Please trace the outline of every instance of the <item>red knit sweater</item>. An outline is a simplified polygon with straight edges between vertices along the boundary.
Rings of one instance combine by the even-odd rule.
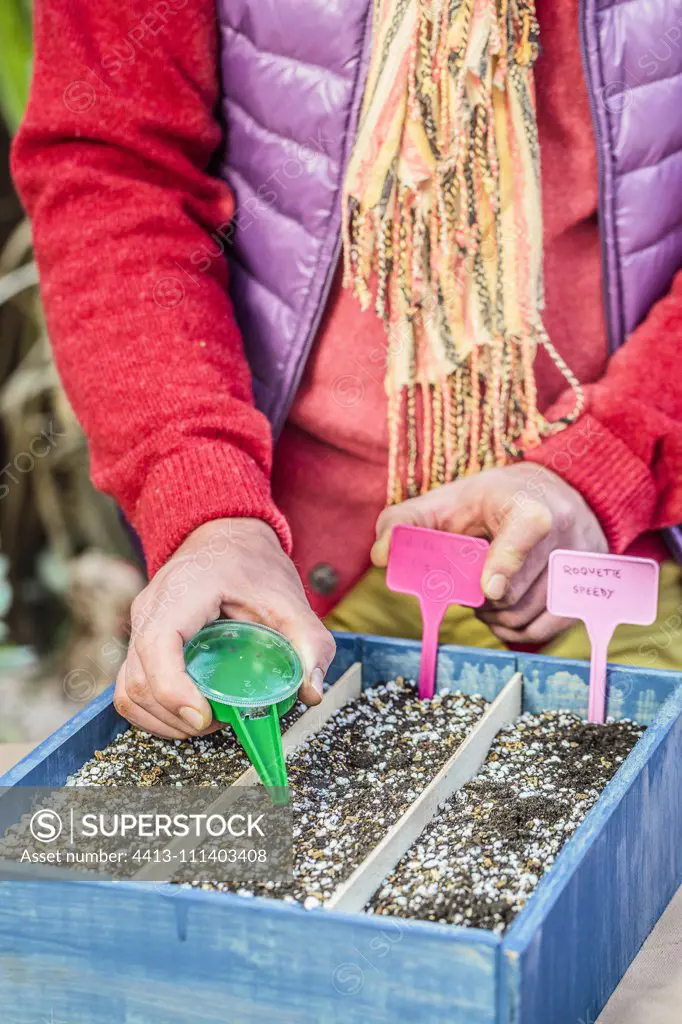
[[[385,489],[385,411],[382,384],[368,359],[382,326],[335,290],[301,390],[273,460],[269,425],[252,405],[249,371],[227,293],[227,266],[215,260],[198,285],[182,274],[183,262],[233,210],[232,195],[206,171],[221,134],[214,115],[218,96],[216,19],[213,0],[173,0],[150,8],[146,0],[70,0],[62,5],[36,0],[36,61],[29,110],[14,147],[12,168],[33,224],[48,325],[63,382],[89,439],[93,480],[114,497],[142,537],[150,571],[154,573],[192,529],[217,516],[256,516],[270,523],[296,559],[303,576],[319,561],[335,565],[340,583],[330,597],[311,596],[317,612],[327,611],[367,566],[369,549]],[[538,5],[544,48],[537,74],[539,129],[542,149],[548,310],[546,321],[556,345],[587,387],[587,410],[581,421],[532,452],[533,461],[552,467],[583,493],[601,520],[613,550],[621,552],[648,531],[682,520],[682,393],[678,341],[682,331],[682,275],[608,366],[600,301],[594,145],[578,55],[577,0],[541,0]],[[552,367],[538,360],[539,385],[544,406],[565,402]]]

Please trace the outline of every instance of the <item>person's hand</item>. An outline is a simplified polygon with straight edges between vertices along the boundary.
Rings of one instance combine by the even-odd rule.
[[[203,626],[220,617],[244,619],[270,626],[288,637],[302,658],[305,676],[299,695],[308,706],[320,703],[324,676],[336,650],[333,638],[311,609],[296,569],[282,549],[274,530],[257,519],[224,519],[207,523],[194,531],[134,601],[131,612],[131,637],[128,654],[116,680],[114,703],[120,714],[137,726],[162,737],[181,738],[213,731],[211,707],[184,670],[183,645]]]
[[[608,549],[607,541],[595,514],[577,491],[550,470],[530,463],[521,463],[502,468],[486,470],[383,510],[377,522],[377,539],[372,551],[372,560],[376,566],[386,566],[392,526],[402,523],[492,539],[482,576],[482,586],[488,602],[476,613],[504,643],[546,643],[570,625],[572,621],[552,616],[546,609],[548,556],[553,549],[562,548],[605,553]]]

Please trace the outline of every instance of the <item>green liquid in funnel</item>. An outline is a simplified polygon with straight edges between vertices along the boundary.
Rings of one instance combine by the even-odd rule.
[[[274,789],[273,798],[279,801],[288,799],[288,780],[282,747],[279,719],[294,705],[303,674],[301,662],[294,648],[284,636],[264,626],[233,620],[219,620],[204,628],[185,645],[185,660],[188,673],[208,700],[218,721],[230,723],[264,784]]]

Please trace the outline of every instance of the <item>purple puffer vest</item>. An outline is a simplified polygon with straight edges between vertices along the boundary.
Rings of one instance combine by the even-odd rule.
[[[245,340],[257,405],[269,418],[277,436],[293,400],[322,315],[340,251],[341,191],[344,171],[354,139],[367,66],[371,31],[371,0],[218,0],[225,140],[219,171],[233,189],[237,202],[233,243],[229,248],[232,297]],[[667,289],[682,260],[682,0],[580,0],[580,26],[584,65],[594,122],[600,169],[600,225],[603,247],[604,294],[610,346],[615,351]],[[668,532],[676,554],[682,554],[682,529]]]

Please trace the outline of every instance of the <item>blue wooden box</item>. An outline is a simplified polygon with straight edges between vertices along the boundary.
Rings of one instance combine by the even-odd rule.
[[[609,715],[632,718],[650,726],[503,939],[480,930],[321,910],[309,912],[279,902],[134,883],[17,881],[0,883],[0,1020],[5,1024],[237,1024],[244,1022],[390,1022],[420,1020],[453,1024],[592,1024],[682,880],[682,691],[679,674],[610,667]],[[566,707],[586,716],[588,667],[580,662],[444,646],[439,657],[439,682],[493,699],[516,670],[524,674],[524,710]],[[106,691],[0,781],[4,785],[57,785],[125,728]],[[341,634],[330,678],[335,681],[354,661],[362,661],[365,686],[397,675],[417,675],[419,644]]]

